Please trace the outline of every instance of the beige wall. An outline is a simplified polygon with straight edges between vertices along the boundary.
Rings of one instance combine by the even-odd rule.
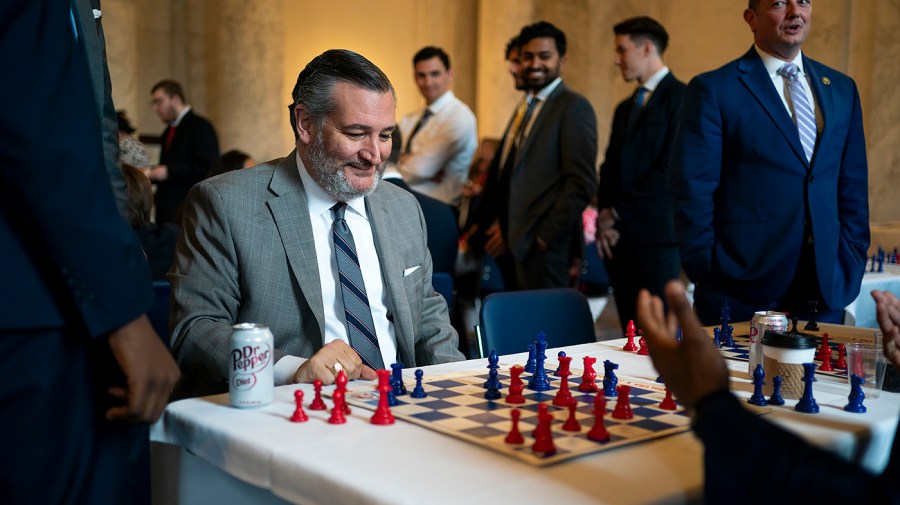
[[[326,1],[296,0],[102,0],[115,101],[127,110],[141,131],[156,134],[163,128],[148,106],[149,87],[161,77],[181,79],[193,106],[215,122],[224,149],[241,148],[260,160],[285,155],[293,145],[293,138],[287,123],[286,106],[298,72],[314,56],[329,48],[340,47],[359,51],[381,67],[393,82],[398,94],[398,117],[423,105],[412,79],[411,57],[422,45],[444,46],[453,60],[455,92],[477,113],[480,136],[499,137],[518,98],[502,58],[506,42],[524,24],[545,18],[562,28],[569,38],[569,54],[564,76],[569,85],[590,98],[598,118],[601,155],[606,145],[614,105],[634,88],[623,82],[613,62],[611,25],[629,16],[647,14],[661,21],[670,32],[671,40],[665,61],[682,81],[734,59],[749,48],[753,38],[741,16],[747,0],[718,0],[698,3],[690,0],[342,0]],[[875,0],[816,0],[813,31],[803,50],[809,55],[852,76],[858,84],[864,112],[870,169],[871,216],[874,221],[900,220],[900,201],[894,188],[900,180],[900,155],[893,149],[900,141],[900,90],[897,85],[900,66],[900,3]]]

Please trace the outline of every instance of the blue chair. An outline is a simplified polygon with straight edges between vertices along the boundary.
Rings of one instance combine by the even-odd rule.
[[[147,315],[153,328],[166,344],[170,346],[170,338],[168,325],[169,313],[169,303],[171,287],[168,281],[154,281],[153,285],[156,296],[153,304],[147,313]]]
[[[478,340],[482,357],[486,356],[492,348],[502,355],[527,351],[528,344],[533,343],[538,333],[545,332],[549,347],[563,347],[596,341],[593,318],[586,298],[579,291],[569,288],[494,293],[486,297],[481,308]]]
[[[444,272],[433,272],[432,279],[433,289],[445,298],[449,309],[452,309],[454,301],[454,285],[452,276],[448,273]]]
[[[610,284],[610,280],[603,261],[598,254],[596,247],[596,242],[586,243],[579,279],[579,283],[581,287],[581,291],[591,295],[604,295],[608,294]]]

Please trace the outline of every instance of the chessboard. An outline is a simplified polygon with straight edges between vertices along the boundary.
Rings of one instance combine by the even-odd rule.
[[[396,397],[400,404],[390,408],[394,417],[483,447],[537,466],[551,465],[578,457],[687,431],[691,420],[681,405],[674,411],[660,409],[658,405],[665,397],[664,385],[619,377],[618,384],[631,386],[630,399],[634,419],[621,420],[612,417],[617,398],[607,397],[604,423],[611,437],[607,443],[591,441],[586,435],[594,423],[593,404],[596,394],[578,391],[582,371],[572,369],[569,384],[573,396],[577,401],[576,418],[582,426],[579,432],[564,431],[561,427],[570,414],[567,408],[553,406],[551,402],[559,389],[560,378],[553,375],[555,370],[546,369],[552,388],[543,392],[524,390],[525,404],[514,405],[504,402],[508,393],[510,364],[501,362],[499,377],[504,387],[499,400],[486,400],[484,384],[490,375],[479,371],[423,378],[423,386],[428,397],[416,399],[407,394]],[[531,432],[537,425],[537,412],[539,403],[547,403],[554,417],[552,429],[556,452],[549,455],[533,453]],[[370,386],[349,389],[345,399],[352,405],[372,410],[377,408],[379,393]],[[523,444],[507,444],[504,440],[511,428],[511,412],[514,407],[520,410],[519,430],[526,440]],[[414,383],[404,381],[411,392]],[[528,374],[522,374],[527,384]]]
[[[853,342],[874,342],[874,330],[838,325],[831,325],[820,323],[819,331],[801,330],[805,333],[814,336],[817,342],[817,349],[822,343],[822,334],[828,333],[830,346],[832,350],[832,364],[836,363],[838,359],[838,353],[837,344]],[[733,323],[733,334],[734,346],[723,345],[720,349],[721,354],[727,359],[749,362],[749,322]],[[822,371],[817,368],[815,373],[819,375],[841,378],[846,380],[847,376],[846,369],[836,369],[832,371]],[[714,327],[706,327],[707,333],[712,336]],[[798,327],[802,328],[806,321],[799,321]],[[814,362],[821,366],[821,361],[817,358]]]

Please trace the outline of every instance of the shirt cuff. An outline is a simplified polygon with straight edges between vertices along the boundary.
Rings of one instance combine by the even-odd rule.
[[[293,383],[293,376],[300,366],[308,360],[306,359],[289,355],[285,355],[275,363],[273,369],[275,386],[280,386]]]

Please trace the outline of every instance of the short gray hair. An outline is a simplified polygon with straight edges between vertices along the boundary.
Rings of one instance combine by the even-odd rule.
[[[331,49],[311,60],[298,76],[296,84],[292,91],[292,102],[289,107],[290,115],[290,123],[296,139],[297,135],[297,127],[294,112],[296,105],[301,104],[305,106],[314,122],[321,128],[327,115],[334,111],[336,107],[334,88],[338,82],[346,82],[370,91],[383,93],[390,92],[396,101],[396,94],[392,85],[386,75],[373,63],[361,55],[352,51],[339,49]]]

